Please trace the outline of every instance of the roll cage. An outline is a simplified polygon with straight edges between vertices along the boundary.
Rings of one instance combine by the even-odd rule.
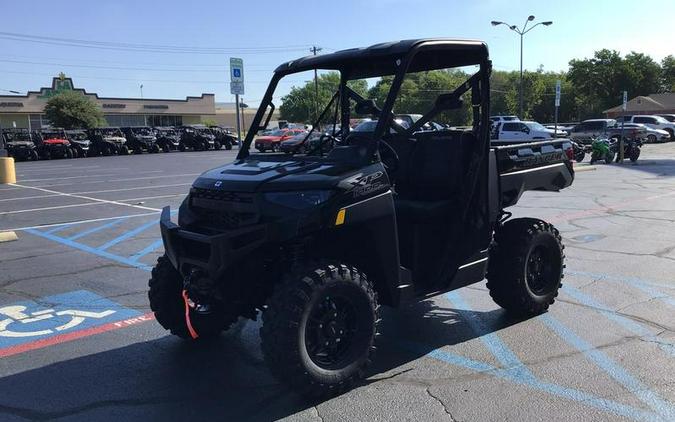
[[[375,130],[370,137],[374,140],[381,140],[388,132],[390,127],[400,134],[410,135],[418,130],[440,112],[462,107],[462,94],[471,91],[473,118],[472,131],[481,142],[477,149],[481,157],[489,150],[489,80],[491,69],[487,46],[481,41],[445,39],[421,39],[379,44],[364,48],[351,49],[325,55],[306,57],[285,63],[276,69],[237,158],[244,159],[249,156],[249,148],[256,133],[266,128],[276,107],[272,101],[274,92],[280,80],[289,75],[310,70],[331,70],[340,72],[340,86],[317,121],[320,121],[328,113],[335,101],[340,102],[334,113],[339,114],[340,134],[344,140],[349,133],[351,113],[350,101],[356,101],[356,114],[369,114],[378,120]],[[395,122],[393,108],[406,74],[418,72],[461,67],[478,64],[480,70],[453,91],[438,96],[433,107],[407,130]],[[393,80],[383,106],[379,108],[374,101],[363,98],[346,85],[351,80],[394,75]],[[377,150],[378,142],[371,142],[369,147],[374,154]]]

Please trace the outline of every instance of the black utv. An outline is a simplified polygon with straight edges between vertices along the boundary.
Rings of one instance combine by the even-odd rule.
[[[180,132],[172,127],[154,127],[153,130],[155,134],[156,138],[156,143],[164,152],[168,152],[178,150],[180,143]]]
[[[205,172],[195,181],[179,211],[178,225],[171,221],[169,207],[163,208],[160,225],[165,251],[151,273],[149,299],[158,322],[177,336],[190,339],[213,336],[229,327],[239,317],[254,318],[262,312],[261,344],[263,353],[274,376],[305,394],[335,394],[358,382],[373,359],[380,318],[380,305],[398,306],[482,281],[487,276],[489,292],[497,304],[514,314],[527,317],[547,311],[559,291],[565,259],[560,234],[550,223],[534,218],[512,218],[507,208],[514,205],[526,190],[558,191],[571,185],[575,174],[566,153],[568,141],[560,140],[491,148],[489,136],[490,68],[487,45],[477,40],[424,39],[393,42],[294,60],[277,67],[235,162]],[[282,78],[313,70],[339,72],[340,84],[312,127],[323,127],[327,118],[341,129],[334,135],[323,135],[323,141],[334,145],[326,154],[318,146],[301,153],[251,154],[250,149],[255,133],[266,128],[274,111],[273,96]],[[465,82],[438,95],[434,103],[408,129],[395,122],[394,113],[417,110],[393,110],[407,74],[458,68],[472,69]],[[470,130],[419,130],[427,123],[464,107],[469,102],[473,122]],[[350,88],[350,80],[391,77],[387,98],[381,103],[363,98]],[[349,122],[355,113],[378,121],[373,132],[350,132]]]
[[[116,127],[103,127],[101,128],[92,128],[87,131],[88,137],[91,142],[88,156],[97,156],[102,155],[107,156],[116,154],[123,155],[129,155],[129,149],[126,143],[126,138],[120,129]]]
[[[179,151],[185,151],[189,149],[196,151],[202,151],[214,148],[215,146],[215,137],[207,127],[194,125],[196,126],[180,126],[181,136],[179,147]]]
[[[143,152],[155,153],[160,152],[160,148],[156,141],[156,137],[154,131],[149,127],[140,126],[138,127],[122,127],[121,130],[123,132],[126,139],[126,146],[136,154],[140,154]]]
[[[3,129],[1,134],[8,156],[12,157],[17,161],[32,160],[34,161],[39,159],[38,155],[32,134],[28,129],[16,128],[9,128],[7,129]]]
[[[65,133],[67,138],[71,145],[73,152],[75,158],[80,157],[87,157],[90,149],[91,142],[87,133],[85,130],[66,130]]]
[[[238,141],[237,139],[237,135],[231,132],[227,129],[219,126],[209,126],[210,131],[215,137],[214,145],[214,149],[219,149],[224,146],[226,150],[232,150],[233,145],[237,145]]]

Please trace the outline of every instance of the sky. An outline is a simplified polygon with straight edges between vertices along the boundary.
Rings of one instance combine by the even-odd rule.
[[[29,0],[7,1],[3,1],[0,33],[0,94],[6,95],[8,90],[24,92],[46,86],[60,71],[73,78],[75,86],[105,97],[140,97],[143,84],[143,98],[183,98],[213,92],[220,103],[234,101],[229,91],[229,57],[241,57],[244,61],[246,94],[243,100],[254,107],[261,98],[274,68],[280,63],[310,54],[309,49],[314,45],[323,48],[322,53],[400,39],[439,37],[479,39],[487,42],[494,67],[499,70],[517,70],[519,66],[519,36],[504,26],[491,27],[490,21],[497,20],[521,26],[530,14],[536,17],[535,21],[554,21],[552,26],[538,26],[524,37],[524,69],[566,70],[571,59],[592,57],[594,51],[604,48],[617,50],[623,54],[635,51],[647,54],[658,61],[675,51],[675,0],[612,1],[596,0],[539,1],[497,0],[376,0],[306,1],[284,0],[227,1],[209,0],[117,1],[64,0],[53,2]],[[117,48],[81,47],[52,42],[54,38],[147,45],[157,51],[157,45],[179,47],[186,52],[130,51]],[[281,84],[279,95],[308,79],[303,75]],[[47,37],[39,42],[21,41],[11,34]]]

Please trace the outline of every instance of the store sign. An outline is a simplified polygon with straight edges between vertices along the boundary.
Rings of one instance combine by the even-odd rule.
[[[121,109],[126,108],[126,104],[104,104],[106,103],[102,104],[102,108],[107,109]]]
[[[23,103],[19,102],[0,102],[0,107],[14,107],[19,108],[24,106]]]
[[[146,109],[167,109],[170,107],[167,105],[144,105],[143,108]]]
[[[39,98],[50,98],[61,93],[74,90],[71,79],[66,77],[62,72],[58,78],[54,78],[52,84],[52,88],[42,88],[38,97]]]

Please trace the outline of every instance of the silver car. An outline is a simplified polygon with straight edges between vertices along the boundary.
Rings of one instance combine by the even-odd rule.
[[[642,138],[645,142],[650,143],[663,142],[667,142],[671,140],[669,132],[665,130],[652,128],[643,124],[637,123],[623,123],[624,130],[637,129],[642,129],[645,133]],[[621,128],[621,123],[618,123],[616,127]]]

